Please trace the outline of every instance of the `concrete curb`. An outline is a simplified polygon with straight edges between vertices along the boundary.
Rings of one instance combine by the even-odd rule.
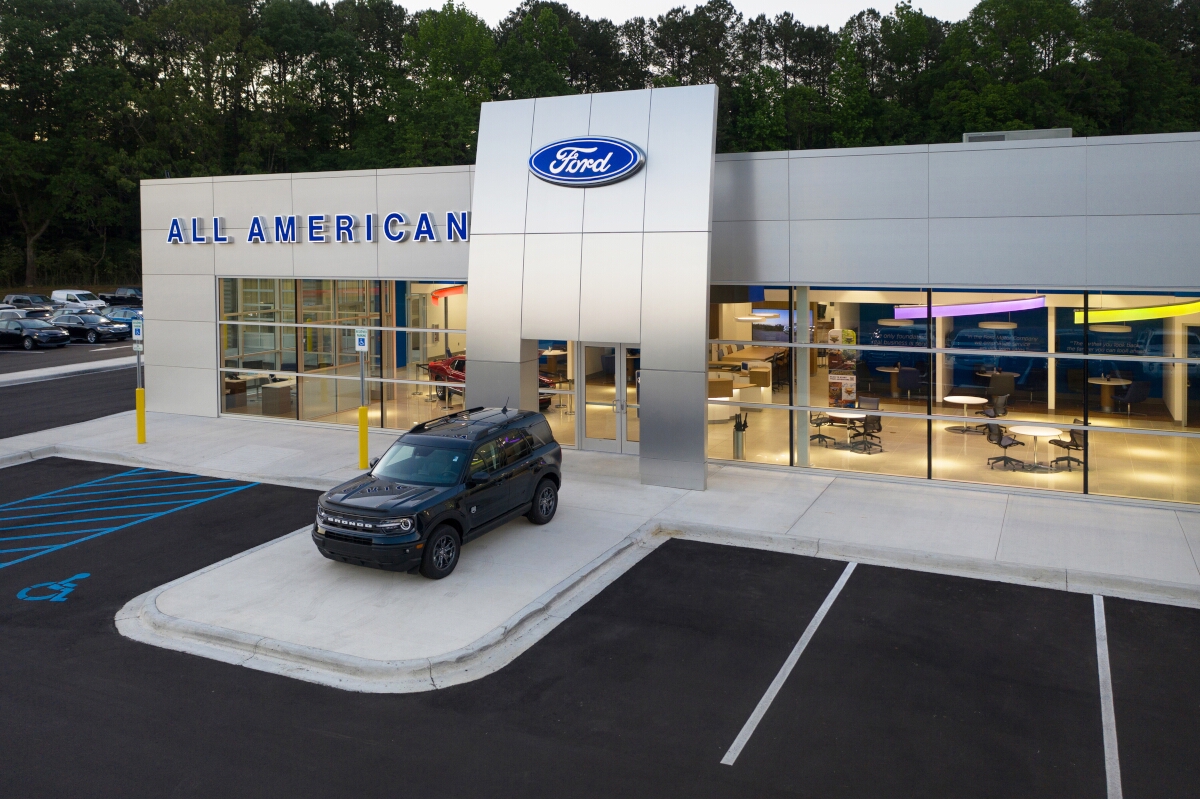
[[[654,536],[660,526],[649,522],[542,595],[493,630],[465,647],[435,657],[396,661],[381,661],[304,646],[170,616],[158,609],[157,598],[163,593],[191,579],[294,536],[308,534],[307,527],[238,554],[133,598],[114,618],[118,631],[127,638],[170,649],[342,689],[370,693],[409,693],[433,690],[476,680],[501,669],[528,649],[667,538]]]
[[[162,461],[67,444],[55,444],[0,455],[0,468],[20,463],[54,456],[138,468],[151,468],[177,472],[184,471],[194,474],[222,479],[230,479],[248,482],[254,482],[325,491],[345,481],[341,479],[308,478],[300,477],[287,478],[276,475],[260,475],[251,473],[204,469]],[[133,412],[122,412],[131,416]]]
[[[136,365],[136,356],[125,356],[82,363],[65,365],[0,374],[0,387],[38,382],[72,376],[129,368]]]

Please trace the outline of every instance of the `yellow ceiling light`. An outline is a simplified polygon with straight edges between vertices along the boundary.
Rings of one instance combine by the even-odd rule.
[[[1088,313],[1088,324],[1149,320],[1176,317],[1200,312],[1200,300],[1183,303],[1129,308],[1095,309],[1090,309]],[[1074,312],[1074,323],[1079,324],[1084,324],[1084,311],[1077,308]]]

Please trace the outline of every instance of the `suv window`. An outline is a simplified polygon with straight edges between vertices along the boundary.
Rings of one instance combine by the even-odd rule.
[[[482,471],[491,473],[500,469],[503,463],[496,439],[481,445],[472,456],[468,470],[469,475]]]
[[[545,419],[541,419],[530,426],[527,430],[533,440],[534,447],[538,448],[554,442],[554,438],[550,427],[548,423]]]
[[[504,433],[496,442],[500,452],[504,466],[512,465],[517,463],[530,454],[531,448],[527,438],[519,428]]]

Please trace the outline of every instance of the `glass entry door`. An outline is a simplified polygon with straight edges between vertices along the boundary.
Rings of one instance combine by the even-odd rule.
[[[639,406],[640,347],[617,344],[584,344],[578,370],[581,375],[579,405],[583,407],[583,448],[618,453],[637,454],[640,437]]]

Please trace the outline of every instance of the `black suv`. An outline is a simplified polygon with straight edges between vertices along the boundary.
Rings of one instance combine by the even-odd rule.
[[[334,560],[394,571],[419,571],[428,578],[439,579],[450,574],[458,562],[461,545],[523,514],[534,524],[547,524],[556,513],[561,474],[561,451],[543,414],[529,411],[475,408],[419,424],[400,437],[366,474],[331,489],[320,497],[312,537],[321,554]]]

